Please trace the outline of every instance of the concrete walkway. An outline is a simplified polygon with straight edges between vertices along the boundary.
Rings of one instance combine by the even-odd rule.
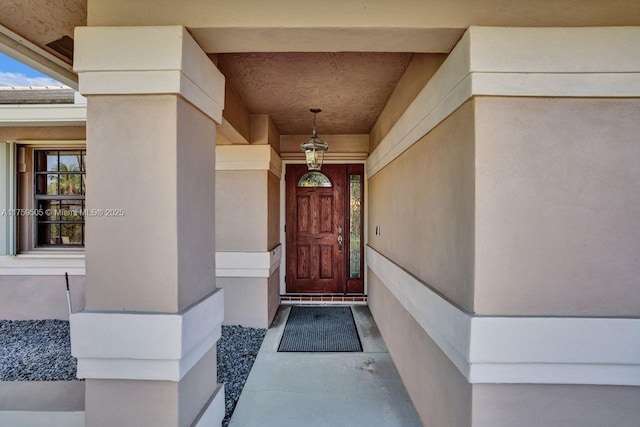
[[[369,311],[367,306],[353,306],[352,310],[363,346],[363,353],[278,353],[277,349],[290,310],[290,306],[281,306],[272,325],[266,336],[241,395],[230,423],[232,427],[274,426],[281,427],[318,427],[322,426],[369,427],[409,427],[422,425],[405,389]]]

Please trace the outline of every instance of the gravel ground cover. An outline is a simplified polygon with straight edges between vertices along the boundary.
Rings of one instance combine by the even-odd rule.
[[[71,352],[69,332],[69,322],[60,320],[0,320],[0,381],[67,381],[76,379],[76,359],[71,356]]]
[[[77,360],[71,356],[69,322],[60,320],[0,320],[0,381],[67,381],[76,379]],[[222,326],[222,336],[217,345],[217,382],[225,384],[225,415],[223,426],[227,426],[266,333],[266,329],[247,328],[239,326]]]
[[[225,383],[225,416],[222,426],[227,427],[232,414],[266,333],[266,329],[248,328],[237,326],[222,326],[222,337],[218,343],[217,352],[217,370],[218,383]]]

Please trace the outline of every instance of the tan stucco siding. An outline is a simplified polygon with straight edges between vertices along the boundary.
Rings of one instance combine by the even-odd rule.
[[[251,123],[250,114],[235,90],[227,81],[225,87],[225,104],[223,112],[223,116],[243,138],[247,141],[251,141]]]
[[[280,244],[280,179],[272,173],[268,173],[268,183],[267,181],[268,189],[267,209],[268,223],[268,234],[267,238],[268,244],[266,249],[271,250]]]
[[[578,385],[550,385],[528,384],[505,385],[497,384],[475,384],[473,388],[473,427],[510,427],[569,426],[592,427],[610,426],[623,427],[635,427],[640,425],[640,387]]]
[[[400,376],[425,427],[471,427],[471,385],[436,344],[372,271],[368,269],[369,291],[369,307],[374,317]]]
[[[177,311],[177,248],[174,243],[177,236],[177,212],[169,207],[175,206],[176,194],[176,96],[99,96],[90,98],[87,122],[87,168],[92,172],[87,175],[87,208],[124,209],[124,217],[102,218],[86,217],[86,274],[93,279],[87,289],[87,310],[121,310],[125,309]],[[104,123],[118,123],[118,126],[109,126]],[[131,286],[131,279],[136,281],[135,287]]]
[[[103,426],[120,425],[145,425],[190,427],[198,413],[212,394],[216,386],[216,346],[213,346],[179,382],[167,381],[105,380],[86,379],[86,424]],[[155,398],[150,401],[149,396]]]
[[[369,180],[369,210],[368,233],[369,245],[468,311],[472,311],[473,297],[474,201],[474,102],[467,102],[432,131]],[[380,226],[380,236],[375,235],[376,226]]]
[[[269,171],[216,171],[216,251],[265,251],[269,249],[267,236],[268,218],[266,210],[268,202],[267,179]]]
[[[241,325],[247,327],[268,328],[273,319],[279,304],[280,291],[279,286],[279,268],[276,268],[269,278],[259,277],[218,277],[217,286],[224,289],[225,295],[225,314],[224,325]]]
[[[65,275],[54,276],[14,275],[12,276],[0,276],[0,319],[20,320],[55,319],[68,320],[69,316],[66,295]],[[85,276],[69,276],[72,307],[74,312],[81,311],[85,304]]]
[[[476,98],[476,225],[475,310],[482,314],[640,316],[638,277],[640,273],[640,166],[640,120],[640,99],[502,98]]]
[[[0,381],[0,411],[83,411],[85,399],[85,383],[82,381]]]
[[[267,312],[266,327],[268,328],[273,320],[280,304],[280,267],[276,268],[268,279],[267,304]]]
[[[179,306],[184,308],[200,300],[216,289],[215,254],[216,249],[214,223],[211,217],[215,212],[215,195],[211,193],[215,186],[215,170],[210,166],[215,164],[215,143],[216,125],[202,112],[182,98],[178,98],[177,105],[178,146],[177,153],[177,186],[178,272],[178,290]]]
[[[438,69],[447,56],[444,54],[415,54],[401,78],[398,82],[379,117],[370,132],[370,143],[369,152],[373,152],[380,142],[402,115]]]
[[[338,0],[302,4],[294,0],[279,1],[277,9],[269,2],[254,1],[246,2],[243,8],[232,2],[213,2],[206,0],[190,0],[182,2],[180,7],[159,7],[154,0],[88,0],[88,25],[181,25],[197,27],[339,27],[343,27],[464,28],[470,25],[539,26],[634,25],[640,18],[640,13],[634,0],[617,0],[611,3],[588,0],[565,0],[560,4],[554,0],[541,0],[535,3],[535,8],[528,0],[515,0],[506,8],[501,0],[493,0],[446,2],[435,0],[410,0],[380,1],[371,3],[349,2]]]

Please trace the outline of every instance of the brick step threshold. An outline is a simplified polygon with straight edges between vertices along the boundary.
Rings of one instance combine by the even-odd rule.
[[[325,303],[337,303],[358,304],[367,305],[367,295],[326,295],[312,294],[314,295],[306,294],[288,294],[286,295],[281,295],[280,299],[282,304],[292,304]]]

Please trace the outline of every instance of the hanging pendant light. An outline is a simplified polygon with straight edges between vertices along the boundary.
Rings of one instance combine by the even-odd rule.
[[[315,109],[309,109],[313,114],[313,134],[307,141],[302,143],[301,147],[305,154],[308,170],[319,170],[321,169],[324,157],[324,153],[328,150],[328,144],[320,139],[317,134],[316,127],[316,114],[322,111],[319,109]]]

